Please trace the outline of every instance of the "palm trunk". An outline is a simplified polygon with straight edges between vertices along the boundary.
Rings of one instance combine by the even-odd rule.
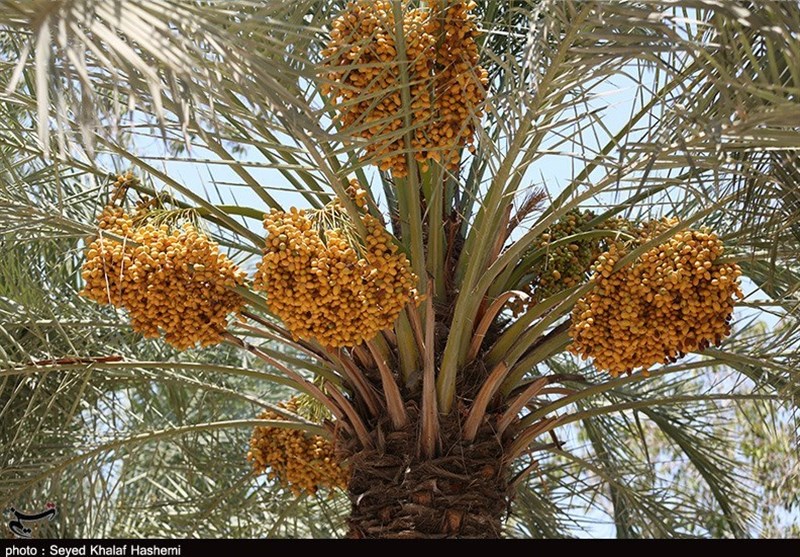
[[[489,428],[481,432],[475,442],[467,444],[459,441],[447,443],[435,458],[424,458],[419,455],[418,424],[415,412],[410,414],[411,422],[405,430],[386,433],[379,449],[363,450],[350,457],[352,476],[349,486],[352,509],[349,519],[349,538],[500,538],[502,531],[502,521],[510,502],[508,466],[503,461],[503,445]],[[442,422],[442,440],[459,440],[460,423],[457,418],[447,417]]]

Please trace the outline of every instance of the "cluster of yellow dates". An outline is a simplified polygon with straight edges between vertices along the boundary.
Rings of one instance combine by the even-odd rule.
[[[230,314],[239,312],[243,300],[230,289],[244,283],[245,274],[227,256],[219,251],[219,246],[190,222],[178,227],[149,222],[145,215],[131,216],[121,208],[110,205],[104,208],[98,220],[99,235],[91,240],[86,250],[82,273],[85,284],[81,294],[101,304],[109,304],[128,311],[133,329],[152,339],[163,333],[165,341],[177,349],[184,350],[200,345],[207,346],[220,342]]]
[[[333,444],[322,436],[309,434],[301,430],[266,426],[256,426],[253,431],[247,457],[257,473],[267,472],[268,477],[277,480],[290,489],[294,495],[315,494],[320,488],[331,489],[337,488],[346,489],[349,478],[349,471],[336,457]],[[299,408],[298,397],[278,404],[278,406],[297,415]],[[268,410],[259,415],[259,419],[276,420],[285,420],[286,418],[275,412]]]
[[[427,7],[408,9],[402,13],[401,27],[407,64],[412,126],[411,145],[406,144],[402,96],[401,63],[398,58],[397,23],[391,1],[353,0],[334,22],[327,47],[322,53],[326,58],[322,93],[330,96],[343,130],[366,140],[365,155],[381,168],[397,177],[407,176],[406,152],[410,150],[425,170],[428,160],[436,160],[453,171],[458,167],[461,147],[472,145],[476,122],[480,119],[489,73],[478,65],[479,54],[476,40],[478,30],[471,12],[475,6],[474,2],[429,2]]]
[[[273,211],[265,216],[264,225],[268,233],[264,255],[254,281],[255,288],[266,292],[268,306],[286,325],[295,336],[306,339],[315,339],[325,346],[332,347],[354,346],[372,338],[380,331],[391,327],[406,303],[417,300],[416,286],[417,279],[405,254],[401,253],[379,220],[365,212],[364,191],[357,191],[357,184],[352,183],[351,191],[360,209],[360,219],[367,232],[363,246],[354,241],[344,227],[320,230],[316,225],[315,215],[310,212],[293,208],[289,212]],[[339,221],[346,225],[349,219],[340,201],[334,200],[325,210],[338,216]]]
[[[722,241],[712,232],[705,230],[686,230],[672,236],[663,243],[645,252],[634,261],[614,272],[614,265],[628,252],[624,244],[614,244],[596,260],[592,280],[596,283],[591,292],[576,303],[572,315],[570,351],[585,358],[593,358],[595,366],[616,376],[642,367],[645,371],[654,364],[671,362],[689,352],[701,350],[710,345],[717,345],[731,332],[730,321],[736,298],[741,298],[742,294],[739,284],[741,270],[737,264],[717,261],[723,252]],[[665,232],[679,223],[674,218],[648,223],[639,232],[638,244]]]

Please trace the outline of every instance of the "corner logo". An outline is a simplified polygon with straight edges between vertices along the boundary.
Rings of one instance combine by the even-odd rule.
[[[36,514],[28,514],[17,511],[13,506],[5,510],[4,514],[12,518],[7,524],[10,531],[18,538],[30,539],[32,530],[28,525],[28,523],[38,522],[46,519],[50,521],[57,515],[57,509],[55,503],[48,502],[44,511]]]

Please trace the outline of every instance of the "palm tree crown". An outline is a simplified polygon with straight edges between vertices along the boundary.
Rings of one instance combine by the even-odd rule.
[[[794,2],[610,2],[572,0],[208,2],[117,0],[113,2],[0,0],[0,448],[0,504],[22,506],[56,498],[67,510],[40,535],[458,537],[610,535],[622,537],[787,535],[798,509],[795,429],[798,330],[795,315],[800,239],[798,195],[800,7]]]

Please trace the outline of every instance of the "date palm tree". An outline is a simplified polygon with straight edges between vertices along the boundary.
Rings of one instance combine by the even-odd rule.
[[[618,537],[758,534],[763,512],[753,501],[759,491],[740,445],[748,428],[739,407],[755,404],[789,431],[798,395],[796,304],[800,239],[798,193],[800,134],[800,6],[792,2],[616,2],[524,0],[467,2],[299,2],[0,0],[0,251],[0,375],[0,504],[33,504],[56,497],[64,511],[51,533],[114,535],[429,537],[571,536],[608,516]],[[189,219],[250,276],[232,289],[243,307],[211,347],[181,351],[131,333],[125,314],[80,298],[81,270],[102,207],[117,196],[110,177],[131,170],[127,196],[157,201],[164,216]],[[665,348],[664,362],[611,374],[601,360],[576,358],[568,349],[587,322],[578,308],[599,291],[625,309],[634,295],[599,289],[603,274],[616,276],[700,230],[713,231],[726,250],[713,264],[741,269],[744,295],[734,311],[730,335],[701,343],[688,355]],[[281,314],[279,293],[252,280],[273,237],[260,228],[265,214],[280,217],[292,207],[331,217],[356,252],[369,251],[365,214],[380,223],[393,252],[404,255],[416,289],[388,325],[359,342],[332,344],[292,329],[302,316]],[[263,477],[244,460],[252,428],[280,440],[282,430],[327,444],[347,474],[345,493],[294,498],[285,477]],[[421,91],[442,99],[454,84],[478,93],[449,109],[462,115],[456,132],[475,141],[424,143],[444,125],[444,109],[420,116]],[[381,13],[373,34],[336,47],[356,11]],[[473,47],[476,63],[450,67],[438,57],[444,43],[463,63]],[[668,326],[643,309],[642,335]],[[656,231],[638,238],[642,224],[667,217]],[[421,79],[420,63],[452,81]],[[622,338],[609,337],[589,357],[606,345],[623,354]],[[275,403],[302,392],[302,408]],[[431,44],[420,55],[416,33],[429,33]],[[604,271],[603,263],[617,245],[625,252]],[[352,75],[373,75],[368,85],[353,86]]]

